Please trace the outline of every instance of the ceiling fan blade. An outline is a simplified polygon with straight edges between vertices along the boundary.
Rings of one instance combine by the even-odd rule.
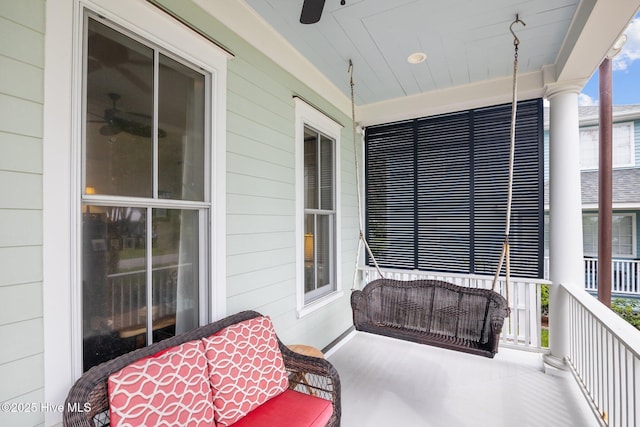
[[[301,24],[312,24],[316,23],[320,20],[325,2],[325,0],[304,0],[301,13],[300,20]]]

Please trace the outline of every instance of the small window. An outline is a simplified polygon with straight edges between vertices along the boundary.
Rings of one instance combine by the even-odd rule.
[[[634,138],[634,127],[632,122],[626,122],[613,124],[613,139],[612,143],[613,167],[631,167],[635,165],[634,156],[635,151]],[[595,127],[580,128],[580,163],[582,169],[597,169],[599,165],[599,129],[596,125]]]
[[[626,258],[635,256],[635,241],[634,234],[635,214],[614,214],[612,217],[612,255],[615,257],[622,257]],[[598,256],[598,214],[585,214],[583,217],[583,240],[584,254],[588,256]]]
[[[338,153],[340,125],[300,100],[296,99],[296,138],[298,195],[298,220],[300,225],[298,235],[298,269],[299,273],[298,300],[298,310],[301,314],[311,307],[322,306],[321,301],[326,301],[326,297],[335,294],[339,291],[338,280],[339,238],[338,191]]]

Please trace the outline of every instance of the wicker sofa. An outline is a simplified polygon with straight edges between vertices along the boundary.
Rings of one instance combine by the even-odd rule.
[[[498,350],[499,339],[505,317],[508,316],[508,305],[504,297],[488,289],[467,288],[442,281],[432,280],[399,281],[385,278],[372,281],[361,290],[354,291],[351,296],[354,325],[357,330],[368,332],[493,358]]]
[[[213,418],[211,411],[215,411],[215,419],[208,425],[223,426],[232,425],[241,427],[267,425],[308,426],[340,426],[340,378],[332,364],[324,359],[307,356],[293,352],[278,339],[275,333],[271,334],[272,347],[265,352],[282,355],[278,360],[283,369],[280,384],[284,386],[278,393],[247,413],[245,404],[246,396],[242,402],[232,402],[235,411],[245,410],[237,421],[228,421],[218,417],[221,395],[226,388],[228,399],[237,399],[237,390],[220,385],[216,391],[216,376],[225,366],[230,370],[224,375],[236,375],[238,364],[231,352],[241,352],[248,346],[253,346],[257,349],[265,348],[254,344],[257,337],[238,334],[239,328],[268,319],[256,312],[245,311],[121,356],[92,368],[83,374],[69,391],[64,407],[63,421],[65,426],[92,426],[117,425],[116,416],[122,408],[114,408],[117,397],[123,395],[127,400],[131,398],[129,392],[116,394],[119,385],[140,387],[140,382],[148,382],[148,375],[155,375],[150,384],[156,386],[177,374],[177,369],[159,380],[157,370],[147,370],[141,380],[127,382],[123,374],[140,365],[147,366],[159,358],[174,357],[166,365],[171,369],[177,355],[179,364],[189,363],[191,356],[179,355],[180,350],[197,346],[205,346],[207,361],[201,363],[201,356],[193,365],[205,363],[205,386],[199,385],[208,398],[202,399],[199,393],[193,394],[187,404],[189,412],[196,407],[212,408],[202,412]],[[170,394],[183,397],[187,395],[187,391],[170,384]],[[222,339],[224,347],[209,347],[210,343]],[[144,425],[159,424],[159,419],[145,419]],[[154,400],[161,393],[157,389],[149,393]],[[271,367],[259,367],[260,372],[271,371]],[[166,400],[160,410],[164,411],[169,405]],[[128,406],[135,405],[140,408],[140,402],[130,402]],[[144,411],[157,412],[157,407],[147,410],[144,405]],[[129,421],[129,425],[142,425],[137,421]],[[189,420],[188,425],[203,425]],[[222,360],[211,362],[211,356]],[[184,424],[173,421],[167,425]],[[263,353],[259,350],[258,358],[263,358]],[[201,365],[197,374],[202,376],[202,369]],[[193,379],[188,379],[186,383],[193,384]],[[240,365],[242,369],[248,370],[246,365]],[[207,400],[213,397],[213,404]]]

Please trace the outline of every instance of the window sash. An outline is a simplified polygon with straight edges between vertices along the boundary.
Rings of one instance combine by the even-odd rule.
[[[637,244],[635,233],[635,214],[630,213],[628,214],[612,214],[612,256],[617,257],[635,257],[636,251],[635,249]],[[585,256],[598,257],[598,239],[599,235],[598,228],[598,222],[599,218],[598,214],[583,214],[583,249]]]
[[[83,304],[83,336],[85,340],[113,330],[110,339],[132,333],[136,336],[135,347],[149,344],[203,323],[210,314],[207,300],[208,254],[211,211],[209,178],[210,174],[210,131],[211,76],[195,66],[91,13],[86,13],[84,30],[89,32],[89,20],[96,23],[93,28],[106,28],[105,32],[116,32],[132,46],[145,46],[153,51],[152,59],[153,71],[149,87],[152,92],[151,115],[143,114],[147,129],[123,127],[110,132],[99,132],[115,123],[109,122],[92,129],[88,111],[88,82],[85,78],[84,115],[86,119],[82,147],[82,189],[80,197],[85,225],[93,218],[102,221],[107,210],[115,208],[124,211],[137,212],[135,220],[114,218],[110,220],[112,227],[128,229],[116,238],[105,234],[82,246],[82,276],[91,273],[90,255],[104,247],[105,253],[101,262],[114,263],[113,269],[106,264],[101,272],[92,271],[105,280],[98,279],[104,286],[85,287],[83,299],[100,299],[96,292],[108,292],[121,277],[127,276],[129,295],[104,294],[105,301],[112,301],[111,307],[103,307],[106,324],[96,330],[95,320],[86,321],[92,315],[92,304]],[[101,190],[107,186],[97,185],[100,175],[110,174],[108,169],[98,169],[98,175],[91,174],[95,163],[89,163],[88,135],[89,131],[109,138],[108,144],[115,144],[117,135],[132,145],[144,140],[150,141],[150,155],[144,156],[151,164],[143,169],[152,175],[145,191],[129,192],[130,184],[119,187],[125,191]],[[172,108],[176,109],[175,100],[182,92],[185,105],[183,125],[171,123],[167,114],[159,106],[164,88],[161,81],[169,79],[175,84],[179,76],[168,74],[175,73],[186,76],[177,92],[173,83]],[[143,262],[133,272],[119,272],[123,250],[138,248],[143,252],[135,256]],[[110,344],[96,341],[87,348],[90,352],[99,353],[101,347],[110,347],[117,353],[132,350],[121,348],[115,341]],[[158,187],[177,180],[182,184],[172,195]],[[167,179],[167,174],[176,174],[176,166],[166,162],[168,157],[181,162],[183,171],[172,179]],[[168,326],[169,335],[160,334],[164,329],[157,323],[174,316],[173,326]],[[83,241],[87,239],[89,230],[83,227]],[[85,43],[84,57],[89,59],[88,47]],[[155,243],[157,239],[164,239],[162,246]],[[90,367],[85,357],[84,371]],[[127,310],[123,308],[136,305],[137,309]],[[131,227],[139,229],[133,237]],[[166,145],[176,139],[174,146]],[[100,355],[109,358],[115,354]],[[86,64],[85,73],[90,69]]]
[[[627,167],[631,167],[635,166],[635,159],[634,122],[624,122],[622,123],[614,123],[612,129],[612,164],[614,168]],[[599,126],[586,127],[580,128],[580,164],[582,170],[598,169],[599,165]]]
[[[304,128],[304,146],[303,150],[304,164],[304,220],[305,224],[304,235],[304,303],[308,304],[335,290],[335,266],[336,260],[335,237],[335,141],[305,123]]]

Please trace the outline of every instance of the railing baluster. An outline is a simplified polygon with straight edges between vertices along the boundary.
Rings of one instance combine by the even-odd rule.
[[[570,335],[569,354],[567,359],[572,372],[584,386],[587,393],[600,416],[605,420],[607,425],[624,427],[638,424],[640,401],[638,389],[640,378],[640,348],[637,337],[638,331],[592,297],[568,286],[559,285],[569,296],[569,309]]]

